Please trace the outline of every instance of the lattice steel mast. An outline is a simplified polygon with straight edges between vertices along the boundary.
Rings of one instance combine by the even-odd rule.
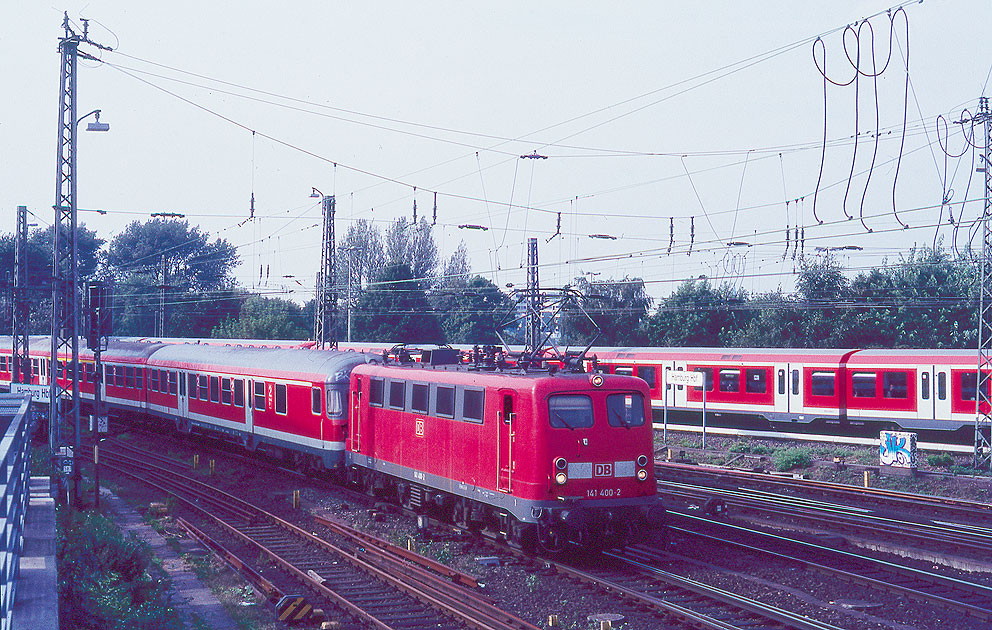
[[[992,393],[989,389],[992,384],[992,258],[992,225],[992,207],[990,200],[992,189],[992,118],[987,97],[980,97],[978,114],[973,119],[975,126],[984,125],[984,146],[978,145],[984,152],[981,169],[984,173],[984,202],[982,220],[983,237],[980,264],[979,316],[978,329],[978,393],[976,397],[978,401],[975,424],[974,468],[992,468]]]
[[[14,268],[12,346],[12,383],[31,383],[31,376],[29,350],[29,299],[27,291],[27,247],[28,231],[26,206],[17,206],[17,229],[15,237],[15,257]]]
[[[529,237],[527,251],[527,285],[529,313],[528,313],[525,343],[529,352],[535,356],[540,349],[541,341],[541,313],[542,299],[539,284],[538,257],[538,239]]]
[[[314,325],[315,347],[319,349],[328,348],[336,348],[337,343],[333,330],[337,305],[337,294],[335,289],[336,271],[335,231],[334,227],[335,217],[335,196],[322,195],[323,219],[323,234],[321,252],[321,263],[317,278]]]

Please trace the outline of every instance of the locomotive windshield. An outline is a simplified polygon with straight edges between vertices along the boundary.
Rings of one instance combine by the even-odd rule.
[[[550,425],[554,428],[565,428],[572,429],[593,427],[594,419],[591,397],[583,395],[553,395],[548,399]]]
[[[643,396],[638,393],[628,393],[624,394],[612,394],[607,397],[608,420],[611,426],[628,428],[642,426],[645,421]]]

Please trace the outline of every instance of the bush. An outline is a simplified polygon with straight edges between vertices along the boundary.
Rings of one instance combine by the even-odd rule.
[[[954,465],[954,457],[948,453],[938,453],[938,454],[927,455],[927,462],[929,466],[936,468],[940,467],[945,468],[949,468]]]
[[[799,468],[805,468],[810,466],[813,460],[811,454],[807,449],[799,448],[788,448],[774,452],[773,459],[776,470],[783,472]]]
[[[58,516],[59,531],[57,552],[60,623],[61,628],[84,629],[133,629],[178,630],[184,625],[171,604],[167,585],[147,573],[153,557],[147,544],[132,535],[125,538],[112,521],[95,512],[81,514],[69,509],[60,509]]]
[[[757,445],[746,442],[736,442],[728,448],[728,451],[732,453],[741,453],[755,455],[766,455],[772,453],[774,449],[760,444]]]

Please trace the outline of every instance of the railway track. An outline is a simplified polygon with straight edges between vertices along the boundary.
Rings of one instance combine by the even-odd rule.
[[[317,594],[327,608],[333,607],[346,613],[358,627],[370,627],[385,630],[392,628],[436,628],[440,629],[489,628],[504,630],[537,630],[535,626],[497,608],[486,598],[466,586],[467,577],[455,580],[450,573],[440,573],[427,562],[412,562],[410,554],[398,554],[393,546],[369,544],[368,539],[353,536],[342,527],[329,537],[317,536],[254,505],[183,474],[186,464],[158,455],[151,455],[117,442],[109,442],[102,450],[101,464],[157,488],[203,513],[210,528],[222,533],[253,554],[264,556],[268,562],[278,567],[290,587],[275,587],[282,593],[303,589]]]

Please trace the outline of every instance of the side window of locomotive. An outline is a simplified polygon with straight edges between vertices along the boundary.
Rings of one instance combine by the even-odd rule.
[[[218,376],[209,376],[209,394],[211,402],[220,402],[220,384]]]
[[[908,397],[908,374],[905,372],[883,372],[882,379],[882,391],[883,397],[888,398],[904,399]]]
[[[811,376],[811,390],[810,394],[814,396],[835,396],[835,372],[813,372]]]
[[[389,386],[389,407],[393,409],[404,409],[405,405],[405,387],[406,383],[403,381],[390,381]]]
[[[311,387],[311,408],[312,414],[317,415],[321,415],[321,393],[320,389],[316,387]]]
[[[633,376],[633,366],[616,366],[614,372],[614,373],[618,375]]]
[[[724,369],[720,371],[720,382],[719,386],[721,392],[740,392],[740,369]]]
[[[463,392],[463,404],[462,415],[464,419],[473,422],[482,423],[484,412],[484,390],[479,390],[465,389]]]
[[[862,398],[871,398],[876,396],[876,374],[872,372],[855,372],[852,376],[852,396]]]
[[[928,372],[921,372],[921,393],[922,399],[926,400],[930,400],[930,376]]]
[[[221,400],[222,404],[229,405],[232,403],[232,386],[231,379],[226,377],[221,379]]]
[[[265,390],[265,385],[264,381],[256,381],[254,384],[254,409],[260,411],[265,411],[266,407]]]
[[[607,397],[607,403],[608,419],[610,426],[627,428],[641,426],[645,423],[644,406],[643,397],[638,393],[630,394],[612,394]]]
[[[200,400],[207,401],[209,400],[209,392],[208,377],[205,375],[198,375],[199,393],[198,397]]]
[[[763,394],[767,392],[767,385],[766,381],[767,375],[766,371],[762,369],[745,369],[745,389],[746,393]],[[784,391],[784,377],[783,380],[783,389]]]
[[[241,378],[237,378],[233,380],[233,402],[236,407],[244,407],[244,380]]]
[[[370,405],[382,407],[384,400],[384,382],[382,379],[372,378],[370,381],[370,394],[369,399]]]
[[[287,415],[287,386],[284,384],[275,384],[275,410],[276,414]]]
[[[947,376],[945,372],[939,372],[937,375],[937,395],[940,400],[946,400],[947,390]]]
[[[548,400],[550,426],[554,428],[565,428],[573,430],[579,428],[588,428],[593,426],[594,418],[591,398],[584,395],[561,394],[550,396]]]
[[[650,389],[654,389],[656,386],[656,368],[651,366],[638,366],[637,375],[639,377],[647,383]]]
[[[437,386],[435,393],[435,415],[450,418],[454,418],[455,398],[455,390],[453,387]]]
[[[423,414],[427,414],[429,409],[429,386],[425,384],[412,384],[411,411]]]

